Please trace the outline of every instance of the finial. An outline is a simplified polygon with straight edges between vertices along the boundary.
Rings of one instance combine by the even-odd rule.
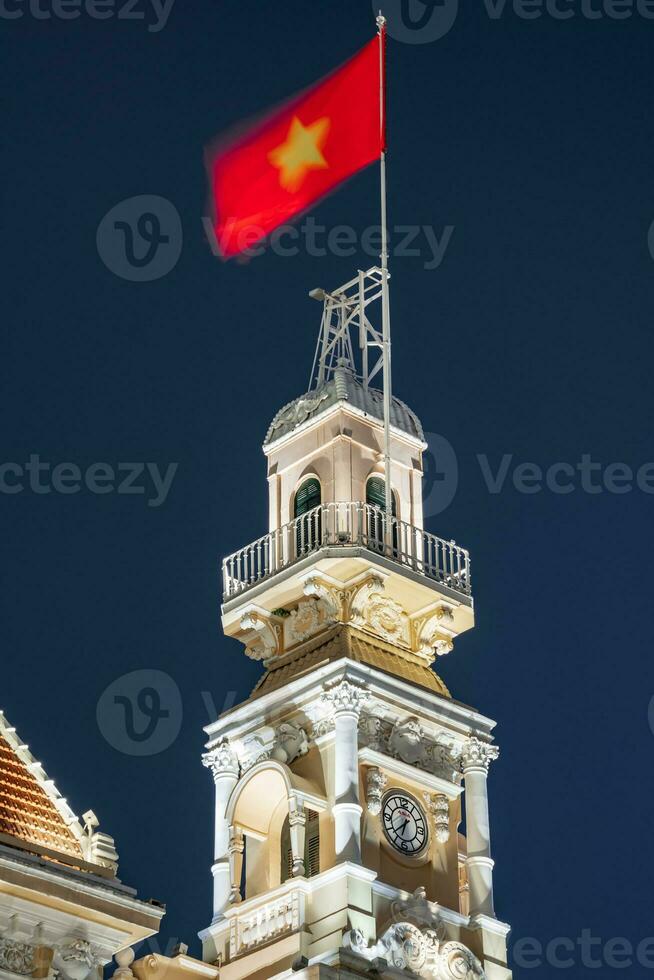
[[[387,21],[381,10],[380,10],[378,15],[376,19],[376,23],[379,31],[383,31],[386,25]]]

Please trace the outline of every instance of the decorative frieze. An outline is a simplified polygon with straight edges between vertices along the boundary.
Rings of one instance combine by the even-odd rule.
[[[370,814],[376,816],[381,812],[382,798],[385,787],[387,784],[387,777],[380,768],[372,767],[367,769],[366,778],[366,797],[367,807]]]
[[[359,730],[363,742],[368,747],[438,776],[450,782],[456,782],[459,772],[459,764],[452,739],[442,742],[429,738],[424,731],[418,719],[414,715],[394,722],[364,713],[359,721]]]
[[[8,938],[0,939],[0,968],[10,972],[25,976],[31,975],[34,969],[34,963],[36,947],[32,943],[21,942]]]

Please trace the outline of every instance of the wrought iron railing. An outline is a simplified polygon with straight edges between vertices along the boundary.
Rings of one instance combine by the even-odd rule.
[[[379,507],[359,502],[339,502],[323,504],[235,552],[223,560],[223,597],[226,601],[313,553],[325,548],[344,547],[362,547],[379,554],[465,595],[471,594],[469,553],[452,541],[446,541],[394,517],[389,520]]]

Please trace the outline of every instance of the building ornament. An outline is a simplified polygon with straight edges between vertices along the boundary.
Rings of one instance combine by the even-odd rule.
[[[316,410],[323,400],[329,397],[327,392],[323,392],[313,397],[306,397],[298,399],[290,405],[287,409],[282,411],[273,422],[271,426],[272,432],[284,425],[288,425],[295,426],[304,422],[306,418]]]
[[[368,946],[362,932],[356,929],[350,930],[344,937],[344,946],[368,960],[383,959],[392,968],[409,971],[414,975],[432,980],[485,980],[485,973],[479,961],[469,949],[459,942],[447,940],[445,927],[440,917],[437,904],[426,901],[424,888],[419,888],[407,902],[394,902],[392,906],[392,922],[375,945]]]
[[[455,783],[460,776],[460,768],[455,744],[449,739],[439,737],[435,740],[430,739],[423,730],[417,717],[411,716],[394,722],[365,713],[360,718],[359,729],[363,742],[371,749],[391,756],[446,780]]]
[[[491,762],[497,759],[499,755],[499,748],[495,745],[480,741],[475,737],[471,737],[464,744],[462,748],[461,764],[463,773],[470,771],[479,770],[487,773]]]
[[[371,815],[376,816],[381,812],[382,800],[383,791],[387,783],[387,777],[380,768],[372,767],[367,769],[366,780],[366,799],[368,811]]]
[[[240,626],[243,631],[251,633],[246,640],[245,654],[251,659],[266,662],[272,659],[280,653],[281,628],[268,618],[253,610],[249,610],[241,617]]]
[[[454,617],[452,609],[448,606],[441,605],[436,611],[418,619],[413,622],[415,652],[427,659],[429,663],[433,662],[434,656],[444,656],[453,650],[453,639],[448,629],[448,625],[453,623]]]
[[[268,760],[271,754],[270,745],[259,735],[254,734],[243,738],[240,748],[240,756],[242,773],[245,773],[259,763]]]
[[[369,693],[366,689],[343,678],[325,689],[321,697],[321,701],[334,717],[340,714],[353,714],[359,716],[364,704],[369,697]]]
[[[428,811],[432,815],[436,840],[440,843],[445,843],[449,841],[450,836],[449,813],[449,802],[448,797],[444,794],[433,794],[429,792],[424,792],[423,795]]]
[[[202,761],[204,766],[211,769],[215,781],[224,775],[233,775],[238,777],[239,773],[239,762],[236,754],[231,744],[227,738],[223,737],[211,750],[202,756]]]
[[[0,942],[0,968],[16,974],[28,976],[33,973],[35,966],[34,960],[35,958],[36,946],[30,943],[22,942],[9,938],[2,938]]]
[[[275,760],[289,765],[296,759],[307,754],[309,750],[309,742],[307,734],[304,728],[288,723],[282,723],[275,729],[275,742],[270,755]]]
[[[91,944],[86,940],[76,937],[69,937],[57,944],[54,960],[54,966],[69,980],[84,980],[99,963]]]

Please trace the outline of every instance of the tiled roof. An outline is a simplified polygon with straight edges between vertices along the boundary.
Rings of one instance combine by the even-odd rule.
[[[450,693],[442,680],[431,668],[414,657],[402,653],[396,648],[379,641],[365,638],[349,626],[339,626],[336,631],[312,646],[306,644],[299,653],[289,655],[269,664],[267,672],[259,681],[253,692],[256,697],[277,689],[287,683],[295,677],[309,672],[325,662],[346,657],[393,675],[432,691],[444,697],[451,698]]]
[[[28,748],[17,735],[15,729],[9,726],[4,714],[0,711],[0,833],[30,844],[34,844],[63,854],[84,859],[81,843],[83,831],[77,819],[57,790],[52,780],[48,779],[40,763],[34,759]]]
[[[331,378],[318,388],[297,398],[282,408],[273,419],[263,445],[268,445],[297,428],[309,419],[314,420],[339,401],[345,401],[356,408],[383,422],[383,393],[378,389],[369,387],[365,388],[349,368],[338,367]],[[413,411],[398,398],[392,398],[390,425],[424,442],[424,434],[420,421]]]

